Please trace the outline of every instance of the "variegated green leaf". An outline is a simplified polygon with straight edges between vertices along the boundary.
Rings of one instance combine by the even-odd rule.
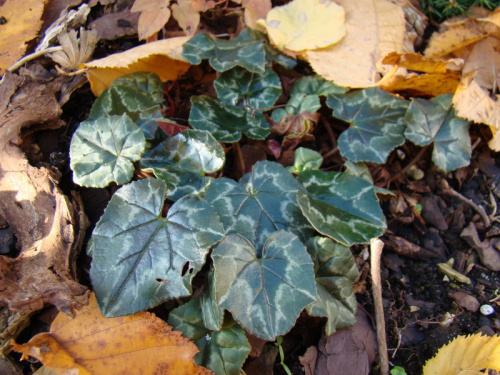
[[[295,152],[294,161],[294,165],[286,168],[291,173],[297,174],[307,170],[315,170],[319,169],[323,162],[323,157],[317,152],[313,150],[300,147]]]
[[[341,94],[346,93],[349,89],[345,87],[339,86],[332,82],[326,80],[322,77],[318,75],[311,76],[305,76],[295,81],[290,92],[291,97],[292,96],[300,93],[308,95],[312,95],[325,96],[329,94]]]
[[[220,305],[230,311],[235,319],[250,333],[267,340],[273,340],[278,336],[286,334],[293,326],[300,313],[306,306],[315,301],[316,290],[312,260],[301,241],[292,233],[281,230],[271,234],[259,254],[252,243],[239,234],[233,233],[228,235],[214,247],[212,254],[214,268],[216,299]]]
[[[373,178],[369,169],[365,162],[361,162],[355,163],[347,159],[344,164],[345,169],[345,173],[351,174],[351,175],[362,178],[369,182],[369,183],[373,184]],[[375,191],[378,196],[382,195],[383,196],[395,197],[396,195],[388,189],[381,188],[383,187],[374,186]]]
[[[452,95],[442,95],[429,100],[421,99],[417,98],[412,100],[405,117],[408,127],[405,132],[406,138],[419,146],[426,146],[434,141],[433,156],[433,163],[446,173],[468,165],[471,157],[471,143],[470,136],[468,131],[470,123],[466,120],[456,116],[456,112],[452,105]]]
[[[94,120],[87,120],[81,123],[72,138],[70,148],[70,165],[73,172],[73,181],[79,185],[91,187],[105,187],[111,182],[115,182],[120,185],[129,181],[132,177],[134,170],[133,162],[140,158],[145,149],[146,141],[142,131],[126,114],[119,116],[102,117]]]
[[[353,290],[353,283],[358,275],[358,270],[353,256],[349,248],[334,241],[328,238],[320,237],[313,237],[307,243],[307,249],[314,263],[317,292],[316,302],[306,307],[307,313],[312,316],[326,317],[328,320],[325,328],[325,332],[328,337],[338,329],[346,327],[356,323],[355,315],[357,307],[357,302],[355,294]]]
[[[214,277],[213,266],[212,267],[206,278],[205,286],[208,286],[208,290],[205,291],[200,298],[200,303],[202,311],[202,317],[203,323],[205,327],[212,331],[217,331],[221,330],[224,322],[224,309],[217,304],[215,297],[215,281]]]
[[[241,234],[251,241],[259,253],[263,244],[272,233],[281,229],[293,232],[305,241],[312,232],[312,228],[301,212],[297,200],[297,193],[305,190],[284,167],[277,163],[266,161],[262,161],[255,164],[252,171],[241,179],[239,184],[232,180],[225,178],[217,179],[210,184],[205,193],[205,198],[214,205],[225,227],[227,233],[234,232]]]
[[[239,375],[244,362],[250,352],[251,348],[244,331],[238,324],[233,321],[226,324],[220,329],[214,331],[207,327],[202,317],[204,314],[203,307],[200,296],[171,311],[169,314],[168,322],[175,330],[183,332],[184,336],[191,338],[195,343],[200,351],[195,356],[195,360],[197,365],[205,367],[213,371],[218,375]]]
[[[141,168],[145,170],[152,170],[156,177],[165,181],[167,185],[167,197],[172,200],[176,200],[187,194],[200,190],[206,183],[205,174],[213,173],[219,170],[223,167],[225,160],[224,150],[209,132],[201,130],[186,130],[166,140],[145,154],[140,162]]]
[[[378,163],[384,163],[392,150],[405,142],[404,132],[406,127],[404,120],[404,116],[409,104],[406,100],[397,97],[375,87],[371,87],[363,90],[359,90],[340,95],[328,95],[327,104],[333,111],[333,116],[351,124],[350,128],[342,132],[338,140],[338,147],[343,156],[355,162],[364,161]]]
[[[158,305],[169,299],[187,296],[192,293],[191,282],[203,265],[209,249],[213,244],[222,238],[223,228],[212,206],[205,200],[196,196],[187,196],[179,200],[170,207],[166,218],[161,217],[165,198],[165,183],[160,180],[149,178],[133,182],[121,188],[114,194],[92,234],[92,261],[90,276],[99,306],[104,316],[109,317],[132,314]]]
[[[278,108],[273,111],[271,116],[274,121],[279,123],[285,116],[290,115],[297,115],[305,111],[311,113],[316,112],[321,107],[320,98],[316,95],[309,95],[302,93],[298,93],[291,96],[285,108]]]
[[[135,121],[139,119],[152,118],[162,118],[160,105],[163,101],[163,95],[164,93],[163,84],[160,79],[156,74],[149,72],[138,72],[123,76],[118,78],[112,82],[111,86],[107,89],[97,98],[92,107],[89,119],[94,119],[106,116],[126,114]]]
[[[303,213],[318,232],[330,237],[346,246],[350,246],[356,243],[367,243],[372,238],[377,237],[385,232],[386,228],[385,217],[379,205],[373,185],[364,179],[340,172],[325,172],[312,170],[299,174],[298,179],[304,186],[308,192],[298,192],[298,201]]]
[[[285,55],[271,45],[268,40],[267,36],[263,32],[253,29],[246,27],[234,40],[245,41],[249,41],[253,40],[262,41],[264,45],[265,54],[266,62],[270,66],[272,62],[275,62],[290,70],[294,68],[298,62],[294,59]]]
[[[207,96],[191,96],[192,107],[189,118],[189,122],[192,127],[197,129],[209,131],[219,142],[236,142],[240,140],[242,133],[253,139],[264,139],[270,132],[268,123],[261,113],[254,113],[241,108],[224,104],[218,100]]]
[[[276,73],[270,68],[266,68],[265,72],[260,74],[253,73],[241,67],[236,67],[223,73],[213,82],[218,96],[224,104],[249,106],[252,109],[263,109],[273,106],[276,101],[282,92],[280,79]]]
[[[203,59],[208,59],[211,66],[216,70],[220,72],[226,71],[236,66],[240,66],[254,73],[263,73],[266,65],[263,42],[259,40],[229,40],[213,39],[208,33],[199,33],[183,44],[183,57],[190,63],[194,65],[200,64]]]

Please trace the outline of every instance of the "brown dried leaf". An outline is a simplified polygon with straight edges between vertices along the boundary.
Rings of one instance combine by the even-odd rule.
[[[290,136],[297,137],[303,137],[304,135],[309,134],[313,131],[315,125],[319,119],[320,115],[319,113],[312,113],[305,111],[301,113],[296,115],[287,115],[279,122],[281,123],[272,122],[271,127],[272,132],[281,135],[285,134]]]
[[[161,30],[170,18],[171,12],[169,8],[170,0],[135,0],[130,12],[141,12],[138,23],[138,29],[139,39],[142,40],[146,39]]]
[[[43,166],[36,168],[30,165],[22,152],[16,145],[20,143],[20,131],[26,132],[36,125],[36,130],[61,127],[59,120],[61,109],[55,96],[61,84],[57,81],[39,83],[27,77],[22,77],[7,73],[0,89],[0,154],[0,217],[4,219],[17,239],[17,247],[22,253],[15,259],[0,255],[0,303],[6,306],[12,311],[28,312],[40,309],[47,303],[55,306],[61,311],[68,313],[87,302],[86,288],[74,281],[74,260],[81,248],[87,222],[77,198],[71,201],[58,189],[56,175]]]
[[[35,336],[26,344],[21,345],[13,343],[14,350],[23,353],[22,360],[29,356],[35,357],[57,374],[77,373],[81,375],[93,374],[122,375],[139,369],[142,374],[165,374],[194,375],[211,374],[210,370],[195,365],[194,356],[198,351],[196,345],[178,331],[173,331],[171,327],[153,314],[145,312],[127,316],[112,318],[104,318],[99,309],[94,295],[92,295],[89,305],[78,310],[74,318],[60,313],[53,322],[49,333],[42,333]]]
[[[242,6],[245,8],[244,15],[245,26],[262,31],[266,29],[256,23],[260,19],[265,19],[268,13],[272,7],[271,0],[242,0]]]
[[[42,24],[41,17],[43,12],[45,0],[5,0],[0,3],[0,15],[4,18],[6,22],[0,25],[0,32],[1,36],[0,43],[0,76],[4,74],[5,70],[13,64],[23,56],[26,50],[27,45],[26,43],[35,38]]]
[[[191,5],[191,0],[178,0],[177,3],[172,5],[172,14],[178,23],[181,28],[185,31],[186,35],[193,36],[196,32],[198,28],[200,21],[200,12],[195,10]]]

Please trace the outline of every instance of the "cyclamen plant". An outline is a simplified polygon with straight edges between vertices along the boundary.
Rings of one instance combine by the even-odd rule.
[[[102,313],[108,317],[131,314],[154,307],[168,300],[188,297],[186,302],[169,313],[168,322],[196,342],[200,350],[196,362],[220,374],[237,374],[250,350],[244,331],[272,341],[291,330],[303,309],[308,315],[326,318],[325,332],[329,335],[339,328],[351,325],[355,322],[356,300],[352,286],[358,272],[349,246],[367,242],[385,231],[386,223],[372,182],[354,174],[362,168],[349,168],[344,172],[326,172],[319,170],[323,157],[314,151],[301,148],[296,150],[294,165],[287,169],[273,161],[260,161],[237,182],[224,177],[216,179],[209,176],[224,167],[225,155],[220,142],[238,142],[242,136],[264,140],[271,132],[263,111],[273,106],[282,92],[279,78],[271,67],[273,62],[292,69],[294,61],[273,49],[259,32],[246,30],[233,41],[217,40],[200,33],[184,45],[184,57],[194,65],[206,58],[220,74],[214,83],[218,97],[194,96],[189,121],[191,129],[167,136],[159,126],[159,122],[173,122],[161,116],[163,84],[155,74],[143,72],[120,77],[98,97],[87,120],[81,123],[72,138],[70,156],[75,182],[83,186],[104,187],[113,182],[121,186],[113,196],[93,232],[87,250],[92,259],[90,277]],[[303,77],[293,85],[288,107],[274,110],[271,116],[277,123],[289,115],[317,111],[321,106],[319,96],[325,96],[337,117],[353,124],[345,146],[339,138],[339,149],[354,159],[383,162],[392,149],[403,142],[408,123],[417,122],[423,107],[449,117],[448,98],[419,103],[413,111],[407,101],[373,89],[352,92],[316,77]],[[437,142],[446,121],[440,122],[425,141],[416,129],[407,133],[421,142]],[[367,130],[372,136],[363,155],[349,148],[349,143],[363,139]],[[193,298],[192,280],[198,275],[206,280],[200,296]],[[368,128],[383,118],[390,124],[380,135],[370,133]],[[137,166],[155,176],[130,182]],[[444,145],[437,149],[437,165],[441,163],[439,155],[453,152]],[[364,107],[360,117],[351,116],[356,103]],[[442,162],[446,168],[455,166],[462,161]],[[388,102],[394,112],[379,112]],[[165,215],[166,201],[170,205]]]

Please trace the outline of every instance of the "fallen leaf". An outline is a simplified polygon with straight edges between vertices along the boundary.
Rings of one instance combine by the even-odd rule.
[[[427,58],[417,53],[400,53],[392,52],[383,58],[382,64],[389,64],[419,72],[428,73],[446,73],[450,71],[458,71],[463,63],[463,61],[456,59],[451,59],[447,61],[437,60]]]
[[[5,70],[22,57],[26,51],[27,45],[26,43],[35,38],[42,24],[41,16],[43,12],[45,0],[6,0],[1,2],[0,11],[0,15],[5,21],[0,26],[0,30],[2,37],[0,41],[0,49],[2,52],[0,55],[0,76],[4,74]]]
[[[196,32],[198,28],[200,21],[200,12],[195,10],[191,5],[191,0],[178,0],[177,3],[172,5],[172,14],[178,23],[181,28],[185,31],[187,36],[193,36]]]
[[[35,357],[57,374],[105,374],[112,375],[136,373],[139,368],[142,374],[212,374],[209,370],[195,365],[194,356],[198,351],[195,344],[153,314],[147,312],[115,318],[104,318],[98,308],[95,296],[91,296],[89,305],[77,311],[75,318],[59,313],[51,325],[50,332],[36,335],[26,344],[19,344],[12,342],[13,349],[23,354],[22,358]]]
[[[76,71],[81,63],[87,62],[91,57],[98,40],[97,32],[93,30],[89,31],[80,28],[80,37],[78,40],[76,30],[70,30],[65,33],[58,34],[58,40],[64,50],[51,54],[52,59],[63,67],[70,71]]]
[[[399,53],[403,52],[403,44],[405,33],[405,19],[401,7],[388,0],[362,0],[358,1],[342,0],[335,1],[344,8],[346,24],[346,35],[339,43],[324,49],[306,51],[303,56],[311,65],[315,72],[327,79],[333,81],[338,85],[355,88],[368,87],[376,83],[379,79],[379,73],[385,69],[380,60],[389,53],[394,51]]]
[[[467,58],[463,70],[463,75],[474,74],[474,79],[482,88],[490,90],[498,87],[498,81],[500,78],[500,40],[491,36],[477,42],[474,46],[470,54]]]
[[[134,72],[145,71],[156,73],[162,81],[175,80],[189,69],[190,65],[182,55],[182,46],[190,37],[175,37],[141,45],[121,53],[114,54],[98,60],[94,60],[81,66],[87,68],[86,73],[91,85],[92,92],[98,97],[103,91],[110,86],[112,81],[121,76],[129,74]]]
[[[437,96],[447,94],[454,94],[460,82],[461,76],[458,72],[449,72],[447,73],[424,74],[394,75],[390,77],[385,77],[376,85],[389,93],[404,93],[410,96]]]
[[[500,95],[496,95],[492,98],[488,90],[482,88],[474,78],[476,74],[471,74],[463,77],[459,85],[453,98],[453,104],[459,116],[477,123],[483,123],[489,125],[493,135],[493,137],[488,144],[491,149],[495,151],[500,151]]]
[[[137,34],[139,14],[137,13],[131,13],[129,8],[119,12],[107,14],[97,19],[89,24],[89,29],[96,30],[100,39],[111,40],[117,39],[126,36],[131,36]]]
[[[472,221],[461,233],[460,235],[472,248],[476,250],[478,254],[482,264],[488,268],[496,272],[500,271],[500,253],[494,247],[494,241],[491,239],[486,239],[483,241],[480,240],[478,235],[477,230]]]
[[[190,7],[199,12],[204,12],[210,9],[213,9],[216,5],[215,1],[211,0],[191,0]]]
[[[448,344],[440,348],[435,357],[427,361],[423,369],[423,375],[453,375],[461,373],[474,374],[484,374],[482,370],[487,369],[500,370],[500,335],[495,335],[490,337],[479,334],[465,336],[458,336]]]
[[[344,22],[344,9],[333,2],[322,2],[319,0],[294,0],[285,5],[273,8],[267,15],[266,19],[258,22],[262,26],[266,29],[272,43],[279,49],[285,52],[288,51],[298,52],[306,50],[313,50],[330,46],[343,38],[346,32]]]
[[[141,12],[138,22],[138,28],[139,40],[144,40],[161,30],[170,18],[171,12],[169,8],[170,0],[135,0],[130,12]]]
[[[259,25],[257,21],[260,19],[265,19],[267,15],[272,8],[271,0],[242,0],[242,5],[245,10],[244,13],[244,20],[247,27],[261,31],[265,31],[265,28],[263,26]]]
[[[0,216],[6,221],[17,240],[17,247],[21,254],[16,259],[0,255],[0,303],[11,310],[26,313],[40,309],[46,304],[50,304],[67,313],[72,313],[73,309],[87,302],[86,288],[75,281],[75,260],[80,250],[87,225],[87,221],[77,197],[71,200],[61,192],[57,185],[57,176],[50,170],[42,166],[36,167],[32,166],[17,145],[21,143],[20,134],[29,130],[54,129],[62,125],[59,119],[61,112],[56,96],[61,81],[36,81],[27,76],[20,77],[7,72],[0,88],[0,130]]]

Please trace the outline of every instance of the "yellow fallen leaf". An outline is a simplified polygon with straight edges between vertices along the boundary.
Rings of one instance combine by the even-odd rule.
[[[27,47],[27,42],[35,38],[42,24],[41,16],[43,12],[45,0],[7,0],[1,2],[0,11],[0,15],[3,19],[3,23],[0,26],[0,77],[4,74],[5,70],[12,65],[24,55]]]
[[[168,7],[171,0],[135,0],[130,12],[141,12],[138,22],[138,31],[139,39],[141,40],[145,39],[161,30],[168,21],[170,17],[171,13],[170,9]]]
[[[80,66],[87,68],[86,74],[91,85],[92,92],[97,96],[111,84],[118,77],[135,72],[143,71],[147,71],[156,73],[162,81],[175,80],[189,69],[190,65],[182,55],[182,45],[191,37],[175,37],[141,45],[121,53],[114,54],[101,59],[89,62]]]
[[[272,43],[279,49],[285,52],[290,51],[296,52],[327,47],[337,42],[343,38],[345,34],[344,17],[344,11],[341,7],[334,3],[329,1],[311,0],[293,0],[286,5],[273,8],[267,15],[266,19],[257,22],[266,29]]]
[[[459,71],[464,62],[455,58],[447,61],[428,59],[417,53],[405,53],[403,54],[392,52],[383,58],[382,63],[393,65],[415,71],[427,73],[445,73],[449,71]]]
[[[481,87],[474,78],[474,73],[463,77],[453,98],[453,104],[459,116],[477,123],[483,123],[489,125],[493,135],[492,139],[489,143],[489,147],[495,151],[500,151],[500,95],[496,95],[494,100],[490,95],[489,91]]]
[[[305,51],[304,56],[318,74],[329,80],[333,81],[340,86],[355,87],[368,87],[374,85],[380,78],[379,72],[385,70],[380,60],[389,53],[394,51],[399,53],[403,52],[403,45],[405,34],[405,21],[403,11],[401,7],[389,0],[336,0],[336,2],[344,8],[346,23],[346,35],[339,43],[327,48],[310,51]]]
[[[50,332],[36,335],[28,343],[20,345],[14,342],[13,349],[23,354],[23,358],[30,356],[37,358],[47,367],[57,374],[77,374],[81,375],[100,374],[112,375],[133,374],[177,374],[181,375],[212,374],[209,370],[196,365],[193,359],[198,350],[194,343],[177,331],[172,331],[172,327],[150,313],[145,312],[133,315],[114,318],[103,318],[93,295],[89,305],[77,311],[74,319],[60,312],[51,326]]]
[[[490,336],[483,336],[480,334],[466,336],[459,336],[445,346],[441,347],[434,358],[427,361],[423,369],[423,375],[435,375],[484,374],[483,369],[492,369],[498,371],[500,370],[500,335]]]
[[[384,90],[393,93],[405,93],[411,96],[437,96],[445,94],[454,94],[459,84],[461,76],[458,72],[448,72],[446,73],[424,74],[418,75],[414,74],[408,75],[396,75],[392,76],[387,79],[383,78],[377,85]]]

